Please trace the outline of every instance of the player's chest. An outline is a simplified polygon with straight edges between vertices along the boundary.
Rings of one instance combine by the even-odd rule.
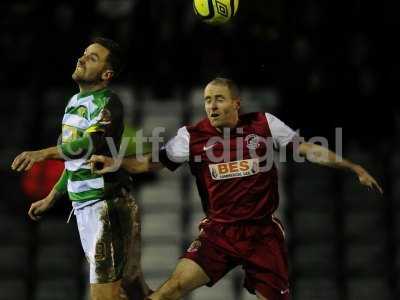
[[[67,106],[62,122],[62,139],[63,143],[68,142],[82,136],[84,131],[88,129],[91,126],[97,115],[100,112],[101,108],[92,101],[87,100],[85,101],[79,101]]]
[[[257,156],[263,156],[269,151],[273,150],[272,138],[268,137],[264,132],[259,132],[252,128],[240,128],[235,132],[231,132],[218,135],[200,135],[193,138],[191,136],[190,153],[191,159],[197,162],[212,163],[224,161],[226,162],[233,161],[240,159],[248,159]]]
[[[244,130],[242,134],[235,134],[228,137],[214,137],[208,136],[197,140],[191,146],[191,160],[207,173],[209,173],[211,178],[215,180],[220,180],[241,177],[251,176],[259,173],[261,164],[266,160],[270,153],[272,157],[273,148],[272,139],[254,130]]]

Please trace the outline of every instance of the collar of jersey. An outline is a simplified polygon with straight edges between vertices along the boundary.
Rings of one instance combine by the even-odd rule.
[[[237,128],[242,127],[243,129],[243,122],[239,115],[239,118],[237,124],[236,123],[235,127],[230,128],[229,127],[231,136],[241,136],[244,134],[238,134],[237,132]],[[206,118],[208,122],[209,129],[218,135],[223,136],[223,132],[219,132],[216,127],[214,127],[211,123],[208,118]]]

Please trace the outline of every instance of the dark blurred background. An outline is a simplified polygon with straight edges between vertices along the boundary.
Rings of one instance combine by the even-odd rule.
[[[203,24],[194,16],[191,0],[141,0],[41,1],[1,2],[0,47],[3,59],[0,75],[0,180],[1,184],[0,197],[0,299],[37,300],[86,299],[87,271],[74,222],[65,225],[70,206],[68,200],[58,203],[51,214],[38,224],[28,220],[26,213],[32,200],[39,199],[57,177],[57,162],[37,166],[33,173],[21,176],[10,171],[10,163],[19,152],[55,145],[61,129],[60,124],[66,103],[78,89],[70,78],[77,60],[93,36],[104,36],[117,40],[126,51],[125,71],[113,85],[125,104],[127,125],[131,133],[140,128],[149,133],[154,126],[166,126],[166,139],[180,126],[197,121],[202,117],[201,88],[216,76],[232,77],[242,88],[244,111],[269,111],[306,137],[323,136],[328,138],[330,148],[335,150],[335,128],[342,128],[343,155],[369,169],[386,190],[383,197],[358,186],[356,177],[348,173],[316,167],[309,164],[286,163],[279,166],[281,173],[282,203],[280,214],[287,227],[293,292],[293,299],[330,299],[347,300],[370,299],[398,299],[400,295],[400,206],[397,202],[400,168],[399,141],[400,112],[398,102],[400,81],[399,77],[398,14],[393,3],[365,1],[267,0],[240,1],[238,17],[225,26],[215,27]],[[196,190],[185,168],[174,174],[166,172],[136,178],[136,192],[143,214],[143,261],[146,277],[154,288],[167,278],[178,257],[196,235],[196,225],[202,214]],[[241,271],[231,272],[215,289],[201,288],[191,299],[252,299],[241,287]]]

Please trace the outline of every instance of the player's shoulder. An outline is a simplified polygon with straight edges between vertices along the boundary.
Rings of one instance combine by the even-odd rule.
[[[280,126],[285,125],[285,123],[277,116],[271,113],[267,112],[266,111],[265,116],[269,125]]]
[[[206,117],[202,119],[196,123],[192,126],[191,127],[200,129],[203,128],[207,127],[209,123],[209,121],[207,117]]]
[[[117,103],[122,105],[122,102],[120,97],[115,91],[111,89],[107,89],[106,97],[107,97],[109,102],[112,102]]]
[[[193,125],[190,125],[186,126],[188,131],[191,132],[206,132],[213,131],[213,128],[208,118],[206,117],[205,117]]]
[[[267,122],[268,124],[273,123],[278,123],[282,122],[277,116],[271,113],[267,112],[251,112],[253,113],[249,113],[241,115],[240,118],[242,121],[244,123],[249,122],[247,123],[252,123],[256,122],[256,123],[260,122],[263,123]]]
[[[70,97],[67,103],[67,107],[72,106],[73,106],[77,105],[78,101],[78,99],[79,93],[75,93],[74,95]]]
[[[110,89],[108,89],[106,94],[105,95],[105,99],[106,97],[107,101],[105,104],[106,107],[113,110],[123,110],[123,104],[119,95],[114,91]]]
[[[251,112],[249,113],[241,114],[239,118],[240,118],[240,121],[244,124],[249,124],[249,125],[253,123],[265,123],[266,121],[266,113],[264,112]]]

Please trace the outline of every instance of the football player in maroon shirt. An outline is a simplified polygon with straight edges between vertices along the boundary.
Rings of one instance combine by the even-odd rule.
[[[272,154],[274,149],[290,150],[295,158],[306,158],[311,162],[330,167],[347,169],[355,173],[362,185],[382,191],[375,179],[362,167],[340,157],[326,148],[312,143],[302,142],[296,133],[276,117],[268,113],[259,113],[239,114],[240,96],[236,84],[231,80],[223,78],[215,78],[204,89],[204,103],[207,116],[195,125],[181,127],[175,136],[157,153],[149,154],[139,159],[135,157],[127,157],[119,160],[103,156],[92,156],[91,163],[104,163],[102,169],[93,171],[99,174],[114,171],[121,167],[132,173],[138,173],[157,170],[166,167],[172,171],[187,162],[195,179],[206,216],[200,225],[200,234],[179,261],[171,277],[155,292],[148,298],[153,300],[170,299],[180,299],[193,290],[204,285],[211,286],[236,266],[241,265],[245,272],[245,287],[260,299],[277,300],[289,299],[290,292],[285,237],[282,224],[274,215],[279,203],[277,170],[273,162]]]

